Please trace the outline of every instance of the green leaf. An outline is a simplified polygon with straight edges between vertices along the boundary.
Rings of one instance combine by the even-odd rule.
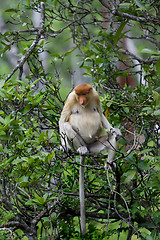
[[[76,49],[77,49],[77,45],[76,47],[70,49],[65,53],[63,55],[64,57],[69,55],[70,54]]]
[[[44,95],[45,94],[41,95],[35,99],[34,98],[33,104],[34,106],[38,104],[44,96]]]
[[[0,135],[0,139],[6,141],[10,140],[11,138],[11,137],[5,134],[3,135],[4,134]]]
[[[130,3],[121,3],[119,4],[120,8],[127,8],[132,4]]]
[[[145,9],[147,9],[145,5],[139,0],[134,0],[134,1],[137,5],[139,8],[147,10]]]
[[[57,53],[51,53],[50,56],[57,58],[63,58]]]
[[[153,150],[151,149],[145,149],[141,151],[140,150],[139,155],[150,152],[151,151]]]
[[[97,54],[100,52],[99,46],[91,41],[89,41],[89,46],[92,51]]]
[[[43,195],[43,199],[45,203],[48,197],[48,193],[47,193]]]
[[[40,78],[36,79],[31,85],[32,88],[37,82],[38,82],[42,79]]]
[[[160,51],[156,51],[151,49],[145,48],[141,50],[141,53],[145,53],[150,54],[159,55],[160,53]]]
[[[156,103],[156,105],[159,105],[160,103],[160,94],[156,91],[153,90],[152,93],[153,91],[153,98]]]
[[[35,193],[34,196],[36,199],[37,200],[41,203],[42,203],[42,198]]]
[[[7,94],[7,93],[4,89],[0,89],[0,97],[5,98]]]
[[[19,163],[23,162],[23,158],[16,158],[12,163],[13,165],[17,165]]]
[[[153,112],[155,113],[152,113],[156,116],[160,116],[160,109]]]
[[[42,218],[44,226],[47,226],[50,220],[48,217],[44,217]]]
[[[29,200],[25,203],[25,204],[29,206],[31,206],[35,204],[35,202],[31,199]]]
[[[3,125],[5,122],[5,118],[4,120],[1,116],[0,119],[0,121]]]
[[[123,177],[125,177],[124,183],[129,183],[134,177],[136,173],[136,170],[130,170],[123,174]]]
[[[146,144],[150,147],[154,147],[156,145],[154,141],[152,140],[150,141]]]
[[[6,9],[5,12],[12,12],[16,13],[20,10],[19,9],[9,8],[11,9]]]
[[[160,58],[156,63],[155,65],[156,69],[158,75],[160,76]]]
[[[10,159],[4,160],[2,163],[1,161],[0,168],[1,169],[5,170],[3,169],[9,166],[9,165],[17,156],[16,155],[9,158]]]
[[[30,111],[30,110],[32,106],[31,104],[27,104],[23,110],[23,114],[25,114]]]
[[[117,44],[118,40],[122,38],[121,33],[123,30],[127,22],[125,21],[121,23],[114,37],[114,43]]]
[[[39,203],[43,205],[46,201],[48,196],[48,193],[44,194],[43,197],[38,196],[35,192],[35,195],[34,195],[36,199]]]
[[[24,183],[28,182],[28,176],[23,176],[19,179],[20,181],[20,183]]]
[[[127,113],[131,112],[130,111],[128,107],[124,107],[124,111]]]
[[[2,88],[3,87],[5,83],[5,78],[3,81],[1,78],[0,83],[0,88]]]
[[[148,163],[143,160],[142,159],[139,163],[138,161],[138,168],[142,170],[149,170],[150,169]]]
[[[13,122],[14,118],[12,118],[9,116],[8,115],[5,119],[5,125],[8,125]]]
[[[53,3],[56,8],[58,1],[59,0],[54,0],[54,3]]]

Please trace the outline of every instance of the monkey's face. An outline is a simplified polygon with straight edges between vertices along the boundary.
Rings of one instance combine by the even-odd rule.
[[[89,101],[89,99],[92,95],[92,86],[91,86],[87,84],[82,84],[78,85],[77,87],[75,87],[74,91],[76,99],[78,102],[82,107],[86,107]]]
[[[78,97],[78,101],[81,106],[84,107],[88,104],[88,94],[85,94],[77,96]]]

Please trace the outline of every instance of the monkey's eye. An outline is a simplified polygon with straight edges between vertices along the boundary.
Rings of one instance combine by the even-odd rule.
[[[84,95],[84,96],[89,94],[89,92],[85,92],[85,93],[80,94],[83,95]]]
[[[87,95],[87,93],[77,93],[77,96],[83,96]]]

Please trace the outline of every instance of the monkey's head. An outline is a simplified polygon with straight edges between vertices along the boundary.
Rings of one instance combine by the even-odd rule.
[[[77,86],[76,86],[74,90],[76,99],[82,107],[85,107],[88,103],[90,97],[91,97],[93,89],[91,85],[87,84],[81,84]]]

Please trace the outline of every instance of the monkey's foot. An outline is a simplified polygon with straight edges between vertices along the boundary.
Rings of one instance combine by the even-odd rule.
[[[83,155],[88,153],[88,150],[86,146],[82,146],[78,148],[77,151],[80,155]]]
[[[112,128],[110,131],[111,134],[115,136],[116,141],[118,141],[122,135],[119,129],[115,128]]]
[[[65,146],[60,146],[60,150],[65,153],[71,153],[71,149],[69,147]]]
[[[116,164],[117,163],[113,162],[112,163],[106,162],[104,166],[104,168],[107,172],[107,170],[115,171],[116,169]]]
[[[113,128],[110,130],[111,134],[114,134],[115,132],[116,136],[122,136],[121,131],[117,128]]]

